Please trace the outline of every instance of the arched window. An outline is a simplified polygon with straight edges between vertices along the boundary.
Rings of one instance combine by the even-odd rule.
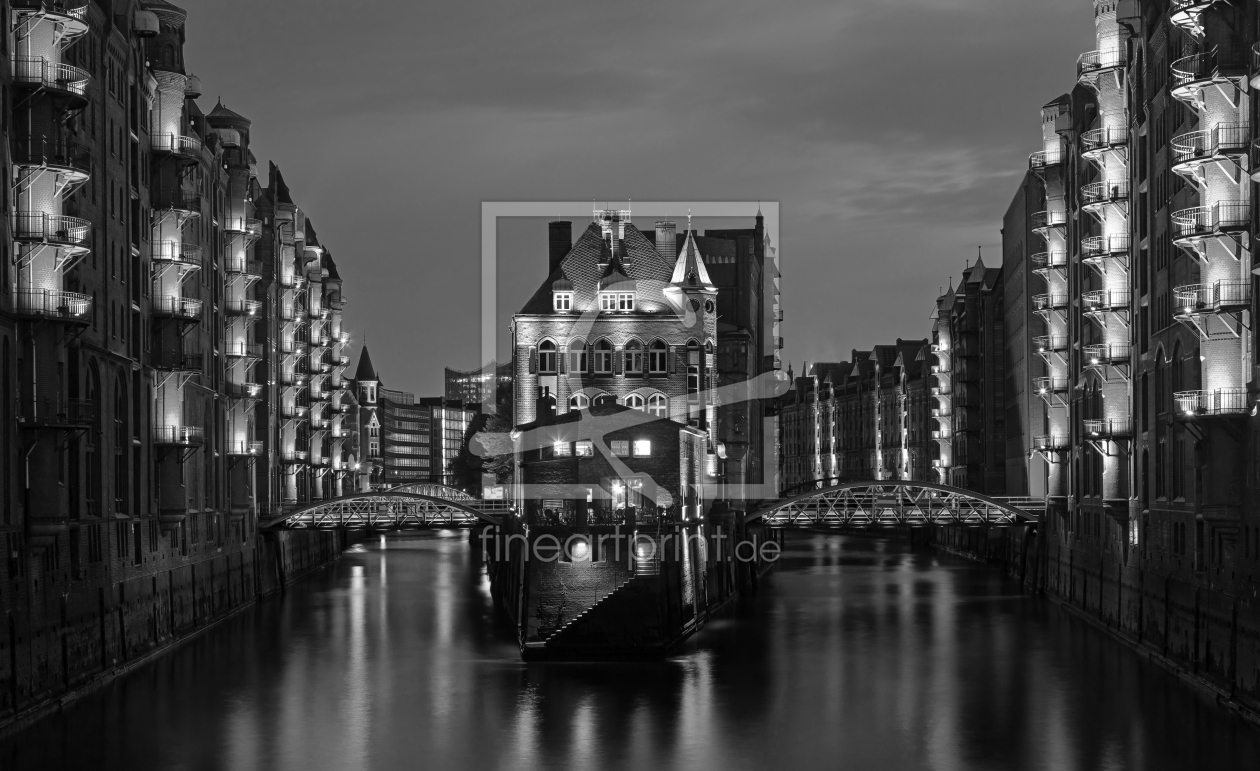
[[[569,373],[586,373],[588,366],[586,341],[579,339],[570,342],[568,346],[569,358]]]
[[[643,411],[645,407],[645,402],[643,397],[638,394],[630,394],[625,399],[625,406],[632,409]]]
[[[590,405],[590,398],[585,394],[580,393],[572,395],[569,402],[571,410],[578,410],[587,409]]]
[[[602,339],[596,343],[594,350],[594,368],[596,373],[604,374],[608,374],[612,373],[613,345],[606,339]]]
[[[668,410],[668,403],[666,397],[662,394],[658,393],[650,396],[647,402],[647,411],[651,414],[657,417],[665,417]]]
[[[548,340],[542,342],[539,346],[539,372],[546,374],[555,374],[557,367],[557,350],[554,342]]]
[[[640,375],[643,371],[643,347],[641,342],[635,339],[631,339],[627,344],[625,350],[625,373],[628,375]]]
[[[662,374],[666,372],[667,362],[667,347],[665,343],[659,339],[652,342],[649,349],[648,356],[649,372],[652,374]]]
[[[698,401],[700,389],[700,351],[698,343],[693,340],[688,343],[687,350],[687,371],[688,397],[689,401]]]

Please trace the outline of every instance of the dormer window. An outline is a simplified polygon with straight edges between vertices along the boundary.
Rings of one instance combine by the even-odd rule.
[[[631,311],[635,310],[636,300],[636,294],[632,292],[601,292],[599,296],[600,308],[601,311]]]
[[[573,292],[553,292],[553,307],[555,311],[570,311],[572,308],[572,302]]]

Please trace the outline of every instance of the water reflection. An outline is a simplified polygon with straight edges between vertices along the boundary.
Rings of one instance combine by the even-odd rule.
[[[524,664],[493,609],[484,577],[466,541],[452,533],[374,541],[346,555],[336,566],[227,623],[0,747],[0,769],[164,769],[625,768],[1115,769],[1256,768],[1260,735],[1100,634],[1048,604],[1026,597],[984,567],[869,539],[800,535],[789,538],[782,567],[763,590],[729,617],[716,621],[680,655],[662,664]]]

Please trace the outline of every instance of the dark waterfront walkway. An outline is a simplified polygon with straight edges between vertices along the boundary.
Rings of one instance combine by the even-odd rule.
[[[0,748],[0,769],[311,771],[322,769],[865,769],[1250,769],[1260,767],[1260,734],[1094,629],[1043,600],[1026,597],[989,568],[873,539],[789,533],[784,561],[761,593],[730,617],[713,622],[681,655],[661,664],[525,664],[493,611],[487,584],[462,533],[402,537],[358,547],[332,568],[290,587],[287,595],[248,610],[174,652],[31,728]]]

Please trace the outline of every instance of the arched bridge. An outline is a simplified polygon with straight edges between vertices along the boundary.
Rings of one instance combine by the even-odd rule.
[[[314,503],[285,514],[260,522],[260,527],[296,529],[334,529],[341,528],[386,530],[423,529],[449,527],[471,527],[480,524],[499,524],[501,511],[487,512],[475,506],[478,502],[469,495],[464,500],[400,491],[396,488],[376,493],[361,493]]]
[[[811,490],[778,500],[744,516],[745,523],[759,522],[778,527],[868,527],[941,524],[987,524],[1006,525],[1036,523],[1036,515],[1032,510],[1020,508],[1010,501],[1004,501],[967,490],[926,482],[884,481],[857,481]]]

